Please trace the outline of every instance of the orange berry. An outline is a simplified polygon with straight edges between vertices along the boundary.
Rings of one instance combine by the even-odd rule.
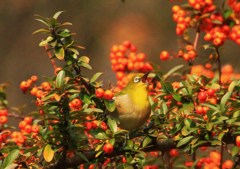
[[[30,93],[32,96],[36,96],[38,89],[37,87],[33,87],[30,92]]]
[[[24,129],[27,124],[25,121],[20,121],[18,126],[20,126],[18,127],[22,130],[24,130]]]
[[[113,96],[113,92],[111,90],[107,90],[104,92],[104,96],[103,97],[107,100],[111,100]]]
[[[38,133],[40,129],[38,125],[33,125],[32,128],[32,132],[34,133]]]
[[[48,91],[51,89],[51,86],[49,82],[42,82],[41,86],[43,90]]]
[[[162,51],[160,54],[160,60],[168,60],[169,58],[169,53],[166,51]]]
[[[6,109],[1,109],[0,112],[0,116],[7,116],[8,114],[8,110]]]
[[[234,165],[233,161],[231,160],[227,160],[223,163],[222,168],[223,169],[232,169]]]
[[[111,154],[113,152],[114,148],[112,144],[110,143],[106,143],[103,147],[103,151],[108,154]]]
[[[221,69],[222,73],[225,74],[232,74],[233,73],[233,69],[232,65],[228,64],[224,65]]]
[[[240,147],[240,135],[236,137],[236,144],[239,148]]]
[[[32,80],[32,82],[36,82],[38,79],[39,78],[35,75],[33,75],[33,77],[32,75],[30,79]]]
[[[29,83],[28,85],[27,81],[22,81],[20,84],[20,88],[23,92],[27,92],[26,91],[29,87]]]
[[[7,116],[0,116],[0,124],[4,124],[7,123],[8,119]]]
[[[30,125],[26,125],[24,129],[25,132],[29,134],[32,132],[32,126]]]
[[[31,118],[33,117],[26,116],[24,119],[24,120],[26,123],[27,124],[32,124],[33,119]]]
[[[102,98],[104,95],[104,90],[101,88],[99,88],[95,90],[95,94],[97,98]]]

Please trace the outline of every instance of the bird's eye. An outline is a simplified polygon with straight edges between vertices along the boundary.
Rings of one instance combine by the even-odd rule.
[[[133,83],[137,83],[141,81],[140,80],[141,78],[137,76],[138,77],[135,77],[133,81],[135,82]]]

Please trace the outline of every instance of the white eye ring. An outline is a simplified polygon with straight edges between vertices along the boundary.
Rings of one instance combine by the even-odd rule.
[[[133,81],[135,82],[133,83],[137,83],[141,81],[140,80],[141,78],[137,76],[138,77],[135,77]]]

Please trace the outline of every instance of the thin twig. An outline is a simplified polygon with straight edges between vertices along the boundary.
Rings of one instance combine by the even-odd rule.
[[[218,66],[219,78],[219,84],[221,89],[221,74],[222,76],[221,67],[221,61],[220,56],[219,49],[220,48],[216,47],[217,61]]]
[[[193,45],[193,46],[196,51],[198,43],[200,34],[200,30],[198,29],[196,32],[196,33]]]
[[[48,56],[50,60],[51,64],[52,65],[54,70],[57,68],[55,60],[53,60],[53,58],[51,57],[53,57],[51,52],[49,51],[49,47],[46,45],[44,46]]]

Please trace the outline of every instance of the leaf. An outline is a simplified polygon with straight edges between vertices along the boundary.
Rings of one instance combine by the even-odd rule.
[[[102,154],[103,152],[104,151],[100,151],[95,155],[95,159],[96,158]]]
[[[194,139],[194,136],[189,136],[187,137],[186,137],[182,139],[178,142],[176,146],[179,147],[180,147],[188,143],[193,139]]]
[[[2,165],[1,168],[4,169],[8,167],[10,167],[10,165],[12,165],[15,160],[19,155],[19,150],[17,149],[13,149],[15,150],[12,150],[4,160]]]
[[[65,73],[65,72],[66,71],[62,70],[58,72],[56,79],[56,88],[60,89],[60,87],[61,89],[64,83]]]
[[[236,146],[233,146],[231,151],[231,155],[234,156],[238,154],[239,150],[240,149]]]
[[[55,50],[55,55],[59,60],[63,60],[65,56],[65,51],[63,47],[62,46],[59,50]]]
[[[90,79],[90,83],[92,83],[96,81],[103,73],[101,72],[97,72],[99,73],[94,74],[92,78]]]
[[[206,128],[208,131],[211,131],[213,127],[213,123],[207,123]]]
[[[90,61],[89,57],[85,56],[81,56],[78,61],[79,62],[89,63]]]
[[[54,20],[55,19],[59,19],[57,18],[65,11],[59,11],[57,12],[53,15]]]
[[[81,156],[79,157],[85,161],[85,162],[89,162],[87,158],[83,153],[79,152],[77,152],[77,156]]]
[[[19,165],[17,164],[13,163],[11,164],[5,168],[3,169],[14,169]]]
[[[109,117],[107,123],[111,131],[114,133],[117,131],[117,125],[116,121]]]
[[[115,102],[114,101],[110,101],[104,100],[104,102],[108,111],[111,112],[113,112],[115,109]]]
[[[232,92],[226,92],[224,96],[222,98],[220,102],[221,105],[224,106],[225,106],[226,103],[232,94]]]
[[[213,140],[212,142],[211,140],[211,145],[214,146],[218,146],[222,145],[222,142],[218,140]]]
[[[61,99],[61,96],[56,93],[53,94],[55,95],[53,95],[55,100],[58,101],[62,100]]]
[[[84,109],[83,112],[88,113],[89,114],[90,113],[94,113],[92,112],[100,113],[104,111],[102,109],[94,108],[86,108],[88,109]]]
[[[54,152],[55,153],[52,149],[50,144],[47,144],[44,148],[43,152],[43,156],[46,162],[51,162],[54,156]]]
[[[142,145],[143,148],[147,146],[151,141],[151,138],[147,136],[147,137],[144,138]]]
[[[174,99],[179,102],[181,101],[181,95],[179,94],[174,93],[173,96]]]
[[[163,77],[165,80],[168,78],[175,72],[182,68],[184,65],[179,65],[177,66],[176,66],[169,70]]]
[[[32,34],[41,33],[49,33],[50,31],[46,29],[42,28],[44,29],[39,29],[33,32]]]
[[[173,87],[171,83],[169,82],[163,82],[162,84],[161,82],[163,90],[167,93],[172,93],[173,91]]]

